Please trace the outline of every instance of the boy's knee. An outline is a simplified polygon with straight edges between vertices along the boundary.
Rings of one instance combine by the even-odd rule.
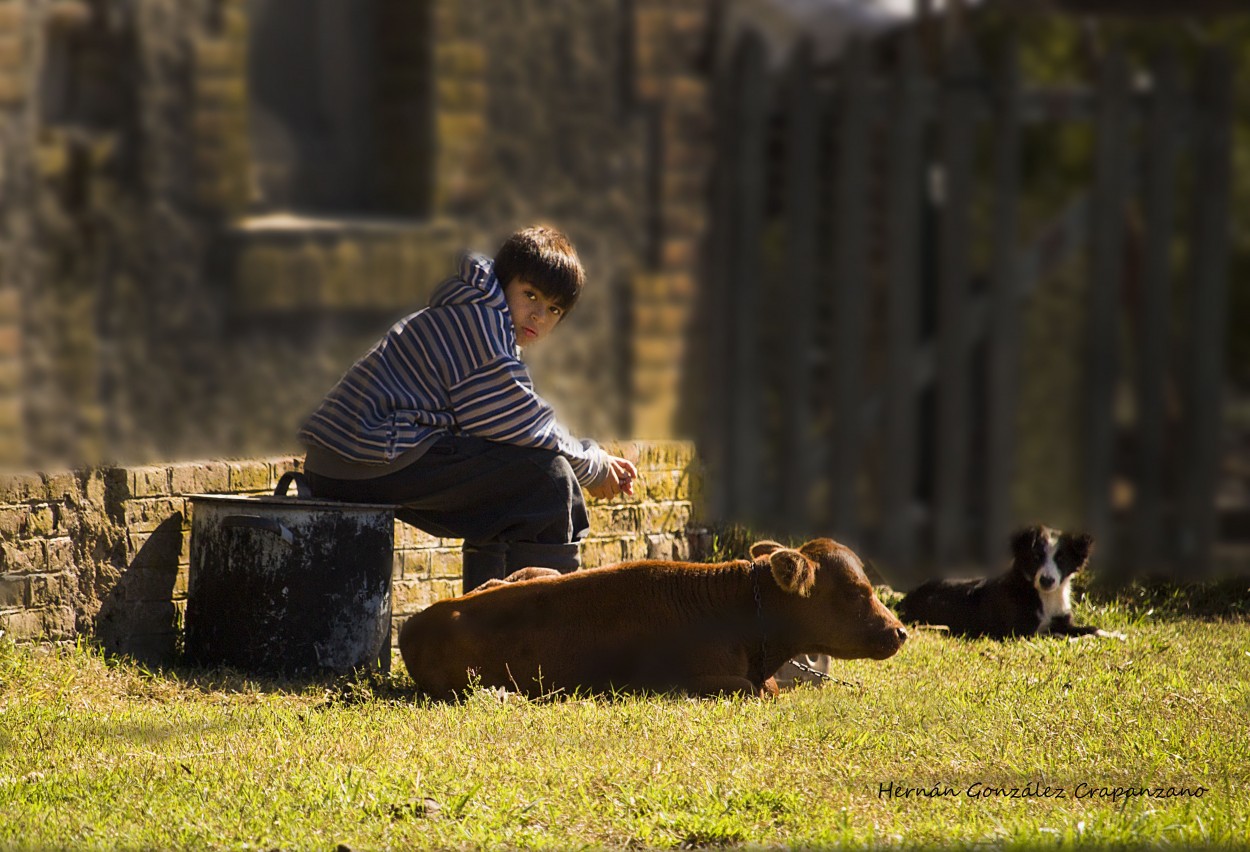
[[[571,481],[576,482],[576,477],[568,459],[558,453],[543,451],[541,465],[552,478],[558,481]]]
[[[544,542],[575,542],[584,537],[589,528],[589,520],[581,487],[570,463],[565,457],[553,453],[545,457],[541,465],[550,488],[543,497],[535,494],[530,509],[539,513],[545,512],[549,520],[547,526],[533,539]],[[547,565],[567,570],[576,567],[576,555],[574,561],[566,565]]]
[[[568,494],[570,500],[575,502],[581,499],[581,488],[574,471],[568,459],[557,453],[549,453],[545,452],[537,462],[547,477],[560,492]]]

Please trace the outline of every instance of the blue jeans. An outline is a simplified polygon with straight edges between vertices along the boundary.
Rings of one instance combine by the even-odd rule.
[[[351,502],[396,503],[396,518],[434,535],[463,539],[463,583],[465,592],[520,568],[538,565],[568,572],[581,566],[577,543],[589,532],[589,521],[581,489],[567,459],[555,452],[498,443],[460,434],[441,435],[419,460],[395,472],[369,480],[341,480],[305,472],[315,496]]]

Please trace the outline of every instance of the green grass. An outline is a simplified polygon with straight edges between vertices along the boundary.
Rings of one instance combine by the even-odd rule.
[[[834,674],[860,687],[801,688],[774,701],[653,698],[530,701],[480,690],[462,704],[440,705],[414,699],[404,676],[303,684],[251,681],[232,673],[149,672],[86,649],[41,650],[0,642],[0,848],[145,848],[360,849],[434,847],[691,847],[695,846],[944,847],[986,844],[1004,848],[1250,845],[1250,622],[1195,616],[1181,594],[1081,604],[1078,617],[1128,634],[1127,641],[1041,639],[1008,643],[964,642],[923,631],[893,660],[840,663]],[[1089,789],[1124,787],[1205,787],[1202,797],[1074,797],[1080,784]],[[1022,788],[1064,787],[1065,796],[969,797],[970,785]],[[950,791],[937,798],[883,796],[882,784]]]

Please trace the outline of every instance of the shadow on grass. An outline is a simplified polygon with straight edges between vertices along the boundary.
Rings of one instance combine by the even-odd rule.
[[[261,694],[276,693],[322,697],[325,706],[339,706],[383,702],[410,702],[424,700],[405,673],[384,673],[374,669],[364,669],[344,674],[329,673],[269,674],[247,671],[227,666],[213,667],[197,667],[178,665],[151,667],[131,657],[104,652],[107,663],[135,666],[144,677],[165,680],[184,689],[211,694]]]
[[[1137,579],[1120,583],[1090,581],[1084,589],[1088,602],[1096,606],[1120,606],[1130,613],[1139,616],[1149,614],[1153,617],[1170,619],[1245,621],[1250,620],[1250,577],[1224,579],[1202,583],[1178,583],[1172,580],[1154,579]]]

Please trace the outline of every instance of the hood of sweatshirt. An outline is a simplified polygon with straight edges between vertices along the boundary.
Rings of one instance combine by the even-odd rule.
[[[429,303],[430,307],[464,304],[481,304],[506,312],[507,304],[502,286],[495,275],[493,259],[477,253],[463,253],[458,258],[457,273],[439,284],[432,295]]]

